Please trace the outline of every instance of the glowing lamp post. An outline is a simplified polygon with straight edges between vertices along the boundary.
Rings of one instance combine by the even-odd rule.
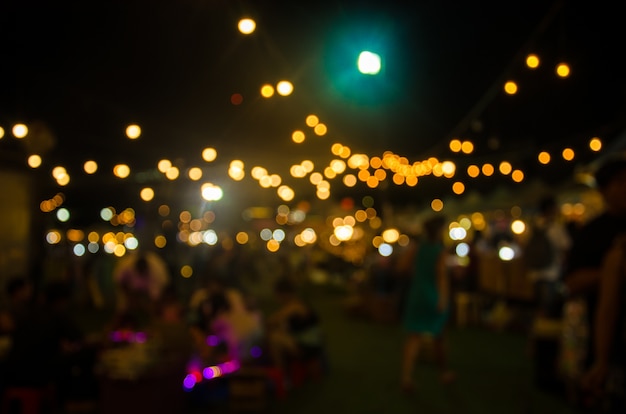
[[[379,73],[382,67],[381,58],[378,54],[368,51],[364,51],[360,53],[358,58],[357,65],[359,70],[362,74],[371,75],[375,75]]]

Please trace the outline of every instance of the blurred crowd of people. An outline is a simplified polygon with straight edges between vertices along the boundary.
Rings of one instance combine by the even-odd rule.
[[[114,381],[140,381],[145,378],[177,378],[174,392],[182,392],[184,379],[193,364],[206,367],[230,361],[239,367],[247,365],[266,366],[282,372],[286,387],[290,379],[289,366],[293,361],[322,357],[324,337],[320,318],[315,309],[302,294],[303,277],[286,268],[278,269],[272,282],[272,294],[262,310],[257,298],[236,283],[236,276],[208,270],[191,295],[182,295],[171,281],[167,268],[153,252],[136,252],[114,269],[115,302],[110,310],[99,310],[93,314],[107,314],[102,322],[81,320],[81,308],[74,303],[70,282],[62,280],[51,282],[38,289],[28,277],[13,277],[6,285],[6,300],[0,309],[0,373],[0,393],[15,388],[46,390],[54,396],[54,404],[61,407],[69,401],[84,400],[96,401],[104,383]]]
[[[112,272],[115,303],[98,332],[86,332],[72,303],[72,285],[66,281],[53,281],[37,288],[28,277],[11,278],[5,285],[5,299],[0,312],[0,390],[16,387],[53,387],[58,403],[76,397],[96,398],[101,377],[108,375],[120,380],[142,375],[140,369],[133,374],[127,367],[113,376],[112,355],[121,355],[119,347],[139,345],[146,363],[136,365],[148,372],[182,377],[191,359],[205,367],[225,361],[271,366],[284,374],[280,377],[289,381],[288,367],[292,360],[318,358],[324,354],[323,322],[314,306],[302,295],[301,286],[310,280],[304,261],[292,264],[289,259],[279,260],[270,272],[274,277],[259,284],[271,286],[271,307],[260,306],[258,296],[244,288],[237,278],[242,262],[228,252],[208,264],[192,292],[181,293],[172,282],[167,265],[156,253],[140,251],[126,257]],[[394,255],[386,256],[374,251],[345,281],[357,280],[371,293],[350,304],[349,309],[364,308],[392,296],[389,321],[399,322],[406,335],[398,381],[403,392],[414,391],[413,375],[418,357],[426,343],[432,346],[443,385],[455,381],[456,373],[447,362],[447,333],[453,319],[456,293],[480,291],[480,260],[503,243],[515,244],[525,263],[527,282],[533,286],[533,319],[557,319],[568,333],[576,325],[575,336],[561,339],[559,353],[550,364],[560,365],[561,374],[574,391],[575,405],[589,412],[625,412],[626,336],[626,159],[619,158],[607,160],[595,173],[596,184],[604,204],[604,211],[578,228],[571,229],[560,219],[557,201],[553,195],[540,199],[526,239],[514,240],[499,232],[489,239],[480,231],[474,232],[463,267],[444,240],[448,221],[442,213],[422,221],[422,231]]]
[[[447,367],[446,352],[446,331],[454,321],[451,317],[455,295],[464,292],[480,292],[481,261],[488,255],[497,256],[499,247],[507,245],[520,257],[513,265],[523,267],[526,282],[531,288],[530,305],[533,309],[528,325],[529,341],[535,341],[531,353],[536,362],[538,386],[546,386],[545,378],[551,375],[551,387],[557,386],[565,390],[566,397],[582,412],[615,413],[626,412],[626,233],[626,159],[618,156],[607,159],[596,169],[595,176],[596,188],[602,200],[603,212],[585,222],[575,225],[563,221],[554,193],[540,198],[524,238],[518,238],[503,227],[488,238],[480,231],[475,231],[467,256],[470,262],[458,267],[453,248],[444,244],[442,237],[448,229],[442,214],[423,221],[421,234],[395,257],[377,257],[369,262],[364,290],[369,293],[348,301],[348,310],[370,316],[380,310],[371,305],[384,297],[392,297],[393,317],[387,319],[401,322],[406,333],[403,362],[400,371],[401,389],[407,393],[414,389],[413,374],[420,350],[427,341],[432,348],[444,383],[450,382],[456,374]],[[559,329],[557,336],[541,343],[534,330],[544,322]],[[492,298],[492,314],[506,307],[506,299],[487,291]],[[551,351],[545,348],[545,342],[550,342]]]

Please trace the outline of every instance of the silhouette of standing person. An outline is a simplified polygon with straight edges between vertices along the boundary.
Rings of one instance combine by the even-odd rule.
[[[604,212],[584,225],[578,232],[571,249],[564,279],[566,293],[571,297],[582,299],[586,307],[590,335],[586,338],[581,370],[587,373],[595,363],[612,362],[623,367],[626,342],[622,334],[616,334],[618,329],[624,329],[623,322],[621,327],[617,324],[618,316],[613,316],[609,319],[604,315],[617,315],[617,307],[610,304],[616,302],[610,298],[618,293],[619,279],[616,263],[623,252],[615,247],[626,234],[626,157],[616,157],[608,160],[599,167],[595,174],[596,185],[604,201]],[[603,387],[607,380],[608,372],[600,370],[595,366],[592,370],[593,383],[598,387]],[[597,310],[601,310],[602,320],[598,319]],[[601,286],[604,293],[602,300],[599,294]],[[622,377],[621,385],[623,397],[624,386]],[[613,263],[613,271],[607,263]],[[607,285],[612,286],[607,292]],[[599,390],[591,390],[594,394]]]
[[[434,339],[435,358],[440,370],[440,380],[444,383],[454,380],[455,374],[447,368],[447,357],[445,347],[445,329],[449,316],[450,294],[450,283],[446,261],[447,254],[443,242],[443,230],[446,220],[441,216],[436,216],[424,222],[423,226],[425,237],[420,243],[417,249],[413,274],[404,315],[403,324],[407,334],[405,342],[401,371],[401,387],[404,392],[411,392],[415,388],[412,377],[420,346],[425,335],[431,335]]]
[[[117,287],[117,313],[122,314],[129,313],[144,323],[154,316],[157,302],[161,299],[162,294],[170,282],[170,276],[165,263],[155,252],[136,252],[126,258],[122,259],[114,271],[113,277]]]

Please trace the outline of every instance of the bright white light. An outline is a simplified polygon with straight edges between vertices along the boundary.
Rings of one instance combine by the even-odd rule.
[[[129,237],[124,241],[124,245],[125,245],[127,249],[132,250],[136,249],[138,247],[139,243],[138,239],[134,237]]]
[[[516,234],[521,234],[525,232],[526,227],[525,223],[521,220],[516,220],[512,222],[511,226],[511,230]]]
[[[276,89],[280,96],[287,96],[291,94],[293,92],[294,88],[293,84],[291,82],[287,81],[281,81],[277,83]]]
[[[57,219],[62,222],[66,222],[69,220],[70,216],[70,212],[65,208],[62,208],[57,211]]]
[[[209,245],[214,245],[218,242],[218,237],[215,231],[211,229],[212,230],[208,230],[204,233],[203,238],[204,243],[208,244]]]
[[[114,252],[116,245],[116,243],[112,241],[108,241],[110,242],[105,243],[104,247],[104,251],[109,254],[111,254]]]
[[[256,27],[256,25],[255,21],[249,18],[242,18],[238,23],[238,27],[239,31],[243,34],[249,34],[253,33]]]
[[[223,193],[222,189],[218,186],[211,184],[206,184],[202,186],[201,193],[203,198],[208,201],[215,201],[219,200],[223,197]]]
[[[114,213],[113,212],[111,208],[103,208],[100,212],[100,217],[105,221],[110,221],[112,218]]]
[[[315,232],[312,228],[306,228],[306,229],[302,231],[301,236],[303,241],[307,243],[314,243],[317,238],[317,236]]]
[[[464,240],[467,235],[467,231],[462,227],[455,227],[451,229],[450,228],[449,235],[452,240]]]
[[[335,227],[334,232],[335,237],[340,241],[346,241],[351,239],[354,230],[352,226],[346,225],[343,225]]]
[[[387,257],[391,255],[393,252],[393,246],[387,243],[383,243],[378,247],[378,251],[381,256]]]
[[[456,250],[456,254],[460,257],[466,257],[469,253],[469,245],[466,243],[459,243],[456,247],[455,252]]]
[[[280,229],[275,229],[272,236],[273,239],[279,242],[282,242],[285,238],[285,234],[284,230]]]
[[[28,127],[24,124],[17,124],[13,126],[12,130],[13,134],[15,137],[20,139],[25,137],[28,133]]]
[[[500,259],[504,261],[511,261],[515,257],[515,253],[514,249],[508,246],[504,246],[499,249],[498,254]]]
[[[76,244],[73,249],[73,251],[74,255],[80,257],[84,255],[86,251],[85,246],[84,246],[81,244]]]
[[[381,60],[380,56],[378,54],[366,51],[360,53],[357,64],[360,72],[364,74],[371,75],[375,75],[379,73],[382,67]]]

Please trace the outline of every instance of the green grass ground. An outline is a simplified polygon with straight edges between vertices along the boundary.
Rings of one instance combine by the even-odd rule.
[[[311,297],[321,313],[327,337],[330,366],[330,373],[319,382],[310,382],[292,391],[286,400],[273,403],[269,412],[278,413],[317,413],[324,412],[375,413],[490,413],[572,413],[573,409],[567,405],[562,396],[545,393],[534,387],[532,361],[527,351],[529,343],[522,333],[496,332],[481,327],[453,328],[449,331],[450,365],[458,374],[458,379],[453,385],[443,386],[437,381],[437,371],[425,357],[416,367],[415,376],[417,387],[415,394],[410,396],[403,395],[399,388],[399,374],[404,333],[398,323],[385,324],[351,318],[341,307],[342,294],[318,291],[313,293]]]

